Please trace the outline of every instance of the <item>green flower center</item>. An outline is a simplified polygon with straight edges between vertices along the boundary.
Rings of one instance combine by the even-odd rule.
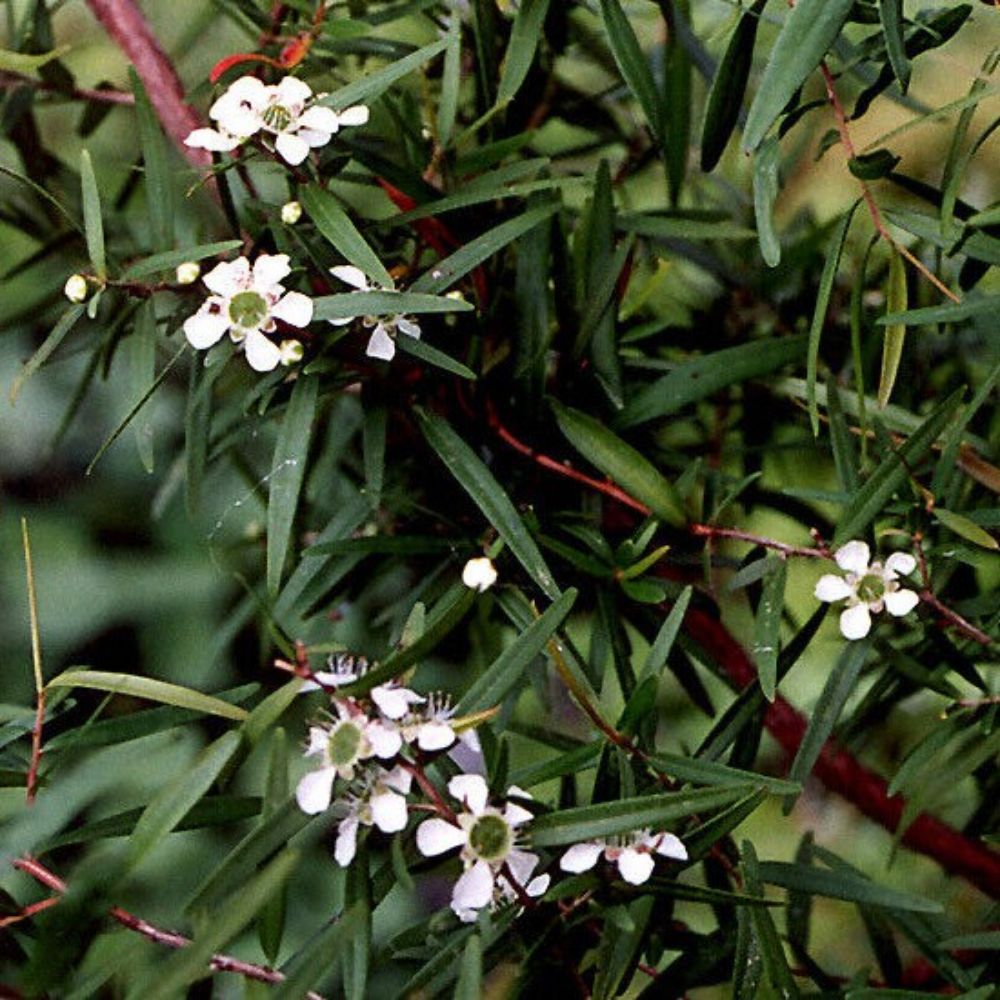
[[[251,330],[259,329],[265,322],[268,316],[268,306],[264,297],[255,291],[243,291],[232,297],[229,303],[229,317],[233,324],[244,329]]]
[[[885,593],[885,582],[882,577],[872,574],[868,574],[862,578],[858,586],[858,593],[860,598],[866,603],[875,602],[881,600]]]
[[[496,815],[488,814],[478,818],[469,831],[469,844],[473,852],[481,859],[490,862],[504,861],[511,848],[511,831],[504,819]]]
[[[267,107],[264,112],[262,117],[265,125],[269,128],[276,132],[282,132],[288,127],[292,120],[291,114],[284,106],[274,104]]]
[[[331,732],[328,741],[327,752],[331,763],[338,767],[347,767],[357,762],[362,741],[362,733],[360,729],[355,723],[348,721],[340,722]]]

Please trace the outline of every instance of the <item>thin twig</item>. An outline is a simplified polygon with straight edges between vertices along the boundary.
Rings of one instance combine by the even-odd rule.
[[[830,559],[834,553],[824,544],[820,543],[815,547],[804,547],[787,544],[773,539],[737,529],[724,528],[713,525],[696,523],[689,526],[689,530],[697,537],[725,538],[749,542],[776,551],[785,557],[796,556]]]
[[[42,751],[42,735],[45,711],[46,695],[42,664],[36,588],[28,527],[26,518],[22,517],[21,524],[28,600],[33,673],[36,697],[36,711],[32,734],[31,756],[26,779],[26,800],[29,805],[33,804],[37,792],[38,774]]]
[[[65,88],[46,80],[33,78],[17,73],[8,71],[0,73],[0,89],[6,90],[24,86],[42,92],[48,93],[68,99],[120,105],[134,105],[135,99],[132,93],[112,88]]]

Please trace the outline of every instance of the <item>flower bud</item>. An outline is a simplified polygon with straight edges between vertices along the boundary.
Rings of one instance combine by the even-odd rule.
[[[179,284],[186,285],[191,284],[198,280],[200,273],[200,266],[197,262],[191,261],[185,261],[178,265],[176,269],[176,280]]]
[[[279,346],[281,363],[286,366],[296,364],[302,360],[304,353],[304,348],[300,341],[293,339],[281,341]]]
[[[496,582],[498,574],[491,560],[487,557],[479,557],[468,560],[462,572],[462,581],[464,585],[481,593],[486,591]]]
[[[72,275],[67,279],[63,290],[66,298],[75,303],[81,303],[85,301],[88,296],[88,285],[86,280],[83,275],[77,273]]]
[[[293,200],[284,204],[281,209],[281,221],[287,225],[294,225],[299,221],[302,215],[302,205],[297,201]]]

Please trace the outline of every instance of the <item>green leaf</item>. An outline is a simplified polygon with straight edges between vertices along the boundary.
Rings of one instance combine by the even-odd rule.
[[[467,312],[473,310],[473,305],[467,301],[440,296],[406,292],[384,291],[362,292],[358,291],[325,296],[314,299],[314,320],[351,319],[368,316],[382,315]]]
[[[188,814],[196,803],[207,793],[239,748],[240,738],[238,731],[230,731],[204,749],[189,768],[175,775],[147,806],[136,824],[128,845],[128,864],[134,867]]]
[[[437,121],[438,134],[436,138],[443,149],[449,146],[454,130],[457,114],[459,94],[461,85],[461,61],[462,57],[461,36],[461,20],[453,17],[450,21],[446,38],[447,44],[442,75],[441,94],[438,104]]]
[[[394,62],[380,70],[366,74],[322,98],[319,103],[341,110],[349,106],[361,103],[372,103],[396,82],[434,58],[448,47],[448,39],[446,37],[427,45]]]
[[[542,36],[542,28],[549,6],[550,0],[522,0],[516,15],[508,43],[498,90],[496,104],[505,104],[515,96],[523,84],[533,63],[539,41]]]
[[[827,870],[820,868],[784,862],[759,862],[759,877],[764,882],[807,894],[824,896],[862,904],[912,912],[939,913],[944,911],[940,903],[883,886],[848,872]]]
[[[756,237],[755,231],[739,224],[728,218],[700,218],[680,213],[672,215],[629,214],[619,216],[616,220],[617,229],[654,239],[669,240],[750,240]]]
[[[931,448],[944,429],[949,419],[961,400],[964,390],[958,389],[924,420],[899,449],[888,454],[856,493],[842,514],[834,535],[834,544],[839,545],[859,536],[883,510],[891,497],[908,479],[910,472]]]
[[[993,550],[1000,550],[1000,543],[984,529],[967,517],[941,507],[935,506],[932,511],[934,518],[951,531],[970,542],[986,549]]]
[[[879,149],[869,153],[860,154],[849,159],[848,166],[851,174],[863,181],[872,181],[881,179],[888,176],[900,161],[901,157],[893,154],[888,149]]]
[[[854,0],[799,0],[787,16],[772,50],[748,113],[743,139],[744,149],[750,153],[758,147],[771,127],[798,89],[818,66],[836,40],[854,5]]]
[[[551,847],[624,833],[649,826],[659,831],[667,823],[727,805],[746,795],[749,785],[742,783],[736,786],[723,786],[691,791],[663,793],[568,809],[537,816],[532,824],[532,844],[536,847]]]
[[[412,284],[411,292],[435,294],[442,292],[499,251],[556,213],[560,207],[558,201],[529,210],[499,225],[467,243],[455,252],[434,265]]]
[[[780,145],[777,137],[769,137],[763,141],[754,153],[754,167],[753,184],[755,216],[760,247],[764,261],[770,267],[775,267],[780,263],[781,253],[780,240],[775,230],[773,220],[774,204],[779,192]]]
[[[303,682],[302,678],[297,677],[269,694],[246,716],[242,728],[243,735],[249,746],[255,746],[260,740],[278,721],[287,709],[299,695]]]
[[[807,364],[807,402],[811,424],[814,436],[819,436],[819,418],[816,397],[816,388],[820,342],[826,319],[829,302],[847,235],[854,213],[859,203],[857,200],[841,218],[834,233],[831,245],[826,255],[817,295],[813,316],[808,337]]]
[[[780,646],[780,629],[784,605],[784,598],[787,575],[787,560],[777,557],[768,560],[771,564],[766,573],[755,620],[754,639],[750,650],[757,668],[761,690],[769,702],[774,702],[777,683],[777,665]]]
[[[387,289],[394,288],[394,281],[375,252],[360,233],[335,196],[314,183],[299,191],[299,201],[323,237],[351,264],[363,271],[373,283]],[[330,296],[330,298],[348,298],[348,296]]]
[[[852,493],[857,490],[859,483],[857,465],[857,454],[853,439],[842,409],[840,391],[835,379],[831,377],[826,386],[826,399],[830,424],[830,439],[838,478],[845,492]]]
[[[46,53],[36,54],[28,54],[6,49],[0,49],[0,71],[27,74],[33,73],[43,66],[59,58],[73,47],[64,44]]]
[[[731,385],[770,374],[784,365],[800,359],[806,343],[805,335],[788,337],[775,337],[713,352],[686,363],[642,389],[625,408],[618,421],[620,427],[630,427],[675,413],[692,403],[706,398]]]
[[[461,716],[498,705],[519,681],[524,671],[544,649],[547,642],[569,613],[578,595],[577,589],[568,588],[526,629],[497,658],[472,685],[455,706],[455,714]]]
[[[144,301],[137,312],[132,336],[126,342],[129,349],[129,371],[131,386],[131,395],[136,401],[142,400],[150,384],[155,381],[156,345],[156,319],[154,301],[150,298]],[[138,413],[132,422],[140,461],[148,474],[154,470],[153,422],[147,413],[139,420]]]
[[[193,710],[206,715],[211,715],[242,722],[248,715],[247,711],[236,706],[185,687],[137,675],[71,668],[47,682],[46,688],[85,688],[133,697]]]
[[[674,487],[645,457],[594,418],[581,411],[565,407],[553,401],[552,406],[560,429],[571,445],[596,467],[616,482],[631,496],[648,506],[653,513],[667,523],[678,527],[687,523],[683,507]]]
[[[103,281],[107,274],[104,235],[100,196],[89,152],[85,148],[81,153],[80,165],[81,191],[88,256],[98,278]]]
[[[883,408],[888,404],[897,376],[905,341],[906,327],[900,324],[886,326],[883,345],[880,378],[877,395],[879,407]],[[907,285],[905,265],[900,254],[894,250],[890,256],[886,293],[886,306],[888,314],[905,312],[907,305]]]
[[[319,381],[318,377],[300,376],[295,383],[276,443],[271,467],[267,527],[267,587],[271,595],[277,595],[291,538],[295,515],[306,469],[309,444],[316,415]]]
[[[402,352],[450,373],[471,381],[477,378],[476,373],[460,362],[422,340],[403,335],[396,338],[396,346]]]
[[[748,787],[759,786],[766,791],[776,794],[794,794],[801,790],[800,784],[794,781],[767,776],[695,757],[687,757],[666,753],[654,753],[649,755],[649,762],[656,770],[680,780],[703,785],[733,785],[741,782]]]
[[[879,14],[889,60],[901,90],[905,94],[909,86],[911,67],[906,54],[903,32],[903,0],[879,0]]]
[[[418,410],[417,415],[424,437],[482,513],[487,522],[496,529],[520,563],[543,592],[554,601],[560,596],[560,590],[537,546],[506,493],[491,472],[444,418],[423,410]]]
[[[975,316],[994,316],[1000,309],[1000,295],[988,295],[983,297],[968,297],[959,303],[950,303],[899,312],[891,312],[877,320],[878,324],[884,326],[905,326],[928,325],[943,323],[956,323]]]
[[[768,0],[754,0],[753,6],[741,13],[716,71],[707,100],[701,140],[701,169],[707,173],[711,172],[718,163],[737,123],[753,62],[753,54],[760,17]]]
[[[477,934],[472,934],[468,939],[461,960],[458,979],[453,996],[455,1000],[479,1000],[483,996],[482,987],[483,962],[481,937]]]
[[[64,312],[42,344],[25,364],[13,381],[9,393],[10,403],[14,404],[23,386],[39,369],[57,349],[84,312],[86,307],[82,304],[76,304],[71,306]]]
[[[749,910],[753,928],[753,937],[765,972],[776,995],[784,1000],[792,1000],[800,995],[788,965],[784,950],[771,915],[765,908],[758,907]],[[743,866],[745,871],[745,888],[749,895],[763,897],[759,864],[752,844],[745,840],[742,845]]]
[[[140,148],[142,152],[145,176],[145,195],[154,248],[165,252],[172,247],[174,239],[175,195],[172,171],[169,160],[169,150],[158,120],[144,87],[134,67],[130,67],[130,80],[135,99]]]
[[[687,41],[683,39],[681,21],[687,24],[691,22],[690,0],[674,0],[669,4],[660,5],[665,21],[666,36],[661,99],[662,137],[671,205],[676,207],[680,198],[688,164],[691,137],[692,93],[692,61]]]
[[[692,585],[688,585],[681,592],[657,633],[637,678],[637,684],[651,676],[658,676],[666,664],[681,626],[693,593]]]
[[[217,256],[242,247],[242,240],[229,240],[204,244],[188,248],[168,251],[152,255],[133,264],[122,273],[123,280],[132,280],[145,277],[162,272],[173,272],[179,264],[190,261],[195,262],[211,257]]]
[[[363,908],[359,903],[339,918],[332,921],[323,928],[281,968],[286,980],[270,988],[266,995],[273,1000],[302,1000],[309,990],[318,985],[324,977],[340,958],[345,948],[351,944],[360,932],[364,919]]]

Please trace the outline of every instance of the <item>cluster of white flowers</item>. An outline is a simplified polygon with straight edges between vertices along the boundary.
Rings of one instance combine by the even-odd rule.
[[[361,318],[364,327],[373,329],[365,351],[368,356],[391,362],[396,352],[395,339],[398,332],[418,340],[421,336],[421,328],[413,318],[400,314],[382,316],[360,315],[329,320],[332,325],[344,325]],[[329,269],[332,275],[359,292],[382,291],[380,287],[370,283],[363,271],[353,265],[341,265]]]
[[[688,856],[685,846],[675,835],[666,832],[654,833],[645,829],[610,841],[596,840],[574,845],[567,850],[560,860],[560,868],[566,872],[579,873],[592,869],[602,854],[607,861],[615,863],[623,879],[632,884],[637,885],[646,882],[654,870],[654,855],[681,861],[687,860]]]
[[[366,125],[369,119],[369,109],[362,105],[350,107],[338,112],[317,103],[310,86],[297,78],[286,75],[277,85],[269,86],[254,76],[244,76],[232,83],[210,108],[209,115],[218,128],[200,128],[191,132],[184,141],[188,146],[216,152],[230,152],[252,137],[262,133],[273,137],[275,151],[290,165],[302,164],[312,148],[324,147],[342,127]]]

